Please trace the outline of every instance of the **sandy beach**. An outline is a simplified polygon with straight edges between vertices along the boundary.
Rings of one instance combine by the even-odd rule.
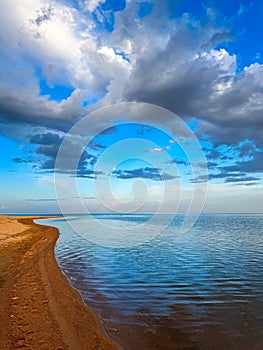
[[[58,232],[56,228],[38,225],[33,222],[34,217],[15,216],[17,217],[0,216],[0,292],[1,296],[0,319],[0,349],[7,350],[11,349],[60,350],[64,349],[81,350],[96,350],[115,350],[119,349],[106,335],[99,319],[83,302],[79,294],[70,285],[58,266],[54,256],[54,246],[58,237]]]

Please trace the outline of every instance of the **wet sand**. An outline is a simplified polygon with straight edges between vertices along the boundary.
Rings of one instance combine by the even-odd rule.
[[[54,256],[54,246],[58,237],[58,232],[56,228],[38,225],[32,222],[34,217],[14,217],[0,216],[0,325],[1,329],[0,336],[0,349],[6,350],[17,349],[45,350],[49,349],[56,350],[68,349],[77,350],[115,350],[120,349],[106,335],[99,319],[96,314],[85,305],[77,291],[72,288],[58,266]]]

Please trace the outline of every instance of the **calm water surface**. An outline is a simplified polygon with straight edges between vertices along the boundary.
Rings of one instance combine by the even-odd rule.
[[[109,335],[127,349],[263,349],[263,215],[202,215],[191,230],[183,234],[179,231],[184,216],[179,215],[172,220],[170,225],[158,236],[150,241],[139,246],[124,248],[108,248],[93,243],[73,231],[65,219],[35,220],[40,223],[55,226],[60,230],[60,236],[55,249],[56,258],[61,268],[74,287],[78,289],[86,303],[99,314]],[[110,226],[115,225],[129,227],[128,234],[141,223],[147,223],[148,215],[115,215],[97,214],[96,218]],[[71,216],[68,220],[78,220],[78,224],[86,228],[87,232],[91,229],[82,216]],[[151,226],[144,225],[144,230],[152,230]],[[111,235],[110,230],[101,234]],[[160,214],[160,224],[164,217]]]

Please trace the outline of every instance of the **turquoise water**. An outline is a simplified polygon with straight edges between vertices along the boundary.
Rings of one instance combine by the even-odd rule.
[[[55,250],[57,260],[61,268],[73,286],[78,289],[86,303],[99,314],[109,335],[126,348],[132,350],[139,347],[134,335],[139,334],[141,348],[170,349],[259,349],[263,347],[263,215],[201,215],[191,230],[183,234],[180,230],[183,216],[178,214],[165,230],[151,240],[140,245],[121,248],[115,247],[106,247],[90,242],[92,227],[84,216],[71,216],[68,221],[60,219],[35,220],[40,223],[55,226],[59,229],[60,235]],[[107,243],[109,240],[111,227],[127,227],[127,238],[144,223],[142,236],[153,230],[153,224],[147,225],[150,215],[132,215],[96,214],[96,219],[104,223],[105,229],[101,232],[94,232],[94,235],[107,235]],[[82,235],[75,232],[67,222],[78,222],[78,227],[83,227]],[[155,347],[147,344],[156,338]],[[161,227],[164,217],[160,215],[159,222]],[[145,340],[145,346],[141,343]]]

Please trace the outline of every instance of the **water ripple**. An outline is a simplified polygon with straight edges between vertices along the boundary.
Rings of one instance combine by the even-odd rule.
[[[196,334],[205,334],[206,328],[220,325],[222,332],[228,337],[238,337],[240,343],[252,345],[256,342],[263,341],[263,337],[259,329],[263,327],[262,313],[263,309],[263,216],[202,215],[188,234],[181,234],[178,229],[184,217],[179,216],[174,219],[169,227],[157,238],[140,246],[123,249],[102,247],[89,242],[72,230],[63,219],[49,219],[44,222],[58,227],[61,233],[55,251],[58,262],[71,283],[81,292],[85,300],[90,304],[103,316],[107,307],[117,310],[110,322],[131,322],[132,315],[134,323],[138,315],[153,318],[151,327],[157,326],[170,329],[179,324],[182,329],[195,330]],[[147,220],[147,215],[123,216],[104,215],[97,216],[102,220],[109,220],[117,226],[123,224],[138,224]],[[72,219],[81,221],[82,217],[74,217]],[[108,313],[104,318],[110,320]]]

